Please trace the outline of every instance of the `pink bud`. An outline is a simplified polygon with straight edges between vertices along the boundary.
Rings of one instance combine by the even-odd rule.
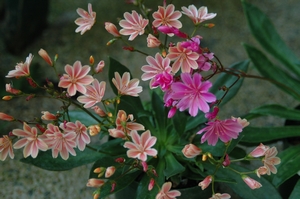
[[[149,48],[153,48],[158,47],[161,43],[156,37],[151,34],[149,34],[147,38],[147,45]]]
[[[193,144],[187,144],[189,145],[185,145],[185,146],[182,150],[183,155],[188,158],[193,158],[200,154],[203,151],[200,148]]]
[[[111,186],[111,191],[110,189],[111,194],[115,189],[116,185],[116,182],[113,182]]]
[[[222,164],[225,168],[226,167],[230,165],[230,161],[229,156],[227,153],[225,156],[225,159]]]
[[[116,169],[114,166],[109,166],[111,167],[107,167],[105,174],[105,178],[109,178],[111,176],[115,173]]]
[[[197,185],[200,186],[202,189],[203,190],[207,188],[210,184],[212,181],[212,176],[210,175],[208,176],[202,181]]]
[[[53,65],[52,61],[48,54],[44,49],[40,49],[38,52],[38,53],[50,66],[54,66]]]
[[[17,95],[22,93],[23,92],[17,89],[15,89],[10,85],[12,84],[6,84],[6,92],[7,92]]]
[[[248,156],[251,157],[261,157],[265,155],[265,153],[269,148],[270,147],[263,145],[261,142],[260,145],[257,147],[251,152],[250,153]]]
[[[125,161],[126,160],[122,157],[118,157],[120,158],[116,158],[115,161],[115,162],[120,163],[124,163]]]
[[[42,120],[57,120],[57,117],[53,114],[47,111],[43,111],[41,112],[43,115],[41,117]]]
[[[152,178],[151,178],[149,183],[148,185],[148,189],[150,192],[153,188],[155,183],[155,180]]]
[[[0,112],[0,120],[11,121],[15,120],[14,117],[11,116],[2,112]]]
[[[260,183],[246,175],[243,175],[242,178],[245,183],[252,189],[256,189],[261,187],[262,185]]]
[[[148,166],[147,162],[143,161],[141,162],[143,169],[144,170],[142,171],[147,172],[148,168]]]
[[[94,178],[90,178],[92,179],[89,179],[86,185],[87,187],[91,187],[98,188],[102,186],[105,182],[104,180]]]
[[[97,114],[101,117],[102,117],[106,116],[106,114],[100,107],[96,106],[92,107],[92,108],[95,112]]]
[[[216,105],[213,109],[213,110],[210,114],[209,112],[205,114],[205,116],[208,120],[212,120],[215,119],[219,111],[219,109]]]
[[[114,24],[109,22],[105,22],[105,29],[111,34],[116,37],[120,37],[121,36],[118,30],[117,29],[117,28]]]
[[[105,62],[102,60],[101,60],[96,67],[94,71],[96,72],[94,73],[98,73],[97,74],[103,71],[104,65],[105,67]]]

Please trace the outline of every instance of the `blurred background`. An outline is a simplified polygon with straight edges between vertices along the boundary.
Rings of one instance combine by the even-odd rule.
[[[7,94],[5,90],[5,83],[13,83],[17,89],[29,89],[26,82],[17,83],[11,79],[6,79],[5,75],[15,67],[16,63],[23,62],[30,52],[35,56],[32,62],[31,69],[34,76],[38,77],[41,82],[47,77],[51,80],[57,81],[53,71],[37,54],[40,48],[45,49],[53,59],[56,53],[58,57],[56,67],[61,74],[66,64],[72,65],[76,60],[80,60],[83,64],[88,64],[91,54],[95,59],[95,64],[104,59],[108,63],[108,56],[111,56],[130,68],[135,78],[139,78],[142,74],[140,67],[146,63],[145,56],[127,51],[122,50],[122,42],[117,42],[109,46],[105,45],[112,37],[104,28],[104,22],[109,21],[117,25],[119,19],[123,18],[123,13],[135,9],[133,5],[125,4],[123,0],[109,1],[105,0],[75,1],[67,0],[63,1],[43,0],[38,3],[33,0],[0,0],[0,80],[1,86],[0,91],[1,97]],[[0,164],[0,198],[7,199],[21,198],[28,199],[42,198],[49,199],[72,198],[76,199],[87,198],[92,198],[93,189],[87,188],[86,185],[91,165],[84,166],[67,171],[59,172],[45,171],[30,165],[23,164],[18,161],[22,156],[22,150],[17,150],[15,160],[8,159]],[[217,25],[211,29],[202,28],[197,33],[203,37],[202,46],[206,46],[217,55],[225,67],[248,58],[241,44],[243,42],[258,46],[247,27],[247,22],[244,16],[240,0],[223,1],[215,0],[173,0],[177,10],[181,10],[181,6],[187,6],[193,3],[196,7],[207,6],[209,12],[217,13],[217,17],[209,22]],[[293,107],[297,105],[294,100],[280,91],[274,86],[269,83],[254,79],[246,79],[237,96],[220,111],[224,117],[233,116],[240,116],[259,105],[276,103]],[[257,6],[269,16],[283,39],[296,55],[300,55],[299,35],[300,29],[298,24],[299,16],[300,1],[296,0],[277,1],[271,0],[251,0],[250,2]],[[27,101],[22,98],[9,101],[0,101],[0,111],[21,118],[32,118],[41,116],[41,111],[49,110],[56,111],[60,105],[53,101],[34,99]],[[97,14],[96,23],[91,30],[82,35],[75,33],[76,26],[74,20],[79,17],[75,10],[79,7],[87,10],[87,3],[92,3],[93,9]],[[264,125],[273,126],[283,125],[284,120],[265,117],[261,119],[255,119],[250,124],[254,126]],[[5,135],[14,128],[23,128],[18,124],[12,124],[0,121],[0,135]],[[138,37],[134,42],[136,47],[151,53],[146,47],[146,37]],[[182,16],[183,30],[191,33],[192,23],[186,16]],[[162,4],[161,0],[145,1],[149,7],[156,11],[158,5]],[[107,69],[97,76],[100,81],[107,80]],[[251,66],[248,73],[257,74]],[[142,84],[146,88],[148,82]],[[109,88],[105,97],[109,96]],[[142,98],[147,99],[147,94]]]

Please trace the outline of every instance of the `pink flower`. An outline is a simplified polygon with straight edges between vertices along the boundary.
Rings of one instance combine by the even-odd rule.
[[[116,169],[114,166],[109,166],[111,167],[107,167],[105,173],[105,178],[109,178],[111,176],[115,173]]]
[[[215,194],[210,198],[208,199],[229,199],[232,197],[230,195],[226,193],[220,194],[221,193],[217,193]]]
[[[76,147],[76,143],[75,139],[76,137],[76,133],[74,132],[62,133],[59,128],[59,127],[50,123],[47,125],[47,129],[44,133],[43,136],[45,137],[45,141],[52,150],[52,156],[53,158],[57,158],[59,152],[62,159],[67,160],[69,157],[69,153],[73,155],[74,156],[76,156],[76,153],[74,149]]]
[[[183,110],[189,109],[189,113],[191,116],[195,116],[198,114],[198,110],[200,110],[204,112],[208,112],[210,108],[207,102],[213,102],[217,99],[216,98],[212,93],[208,92],[209,88],[212,86],[211,82],[207,81],[202,81],[202,77],[200,74],[196,73],[192,76],[188,73],[183,73],[182,72],[181,77],[182,82],[176,82],[172,84],[171,88],[173,92],[171,95],[172,99],[177,100],[179,101],[176,105],[176,107],[181,111],[185,111]]]
[[[203,191],[205,189],[211,184],[213,177],[210,175],[208,176],[202,181],[197,185],[200,186]]]
[[[105,63],[102,59],[97,65],[95,69],[94,70],[95,73],[97,74],[103,71],[104,65],[105,67]]]
[[[177,37],[184,38],[188,38],[188,35],[185,33],[180,31],[178,28],[166,26],[160,26],[156,29],[165,34],[167,34],[171,36],[176,35]]]
[[[127,152],[127,156],[130,158],[137,158],[141,160],[142,161],[146,161],[147,159],[147,155],[150,156],[156,156],[157,154],[157,150],[152,148],[151,147],[155,145],[157,138],[151,135],[150,131],[148,130],[141,134],[141,136],[137,133],[138,132],[134,130],[129,134],[131,134],[132,142],[130,141],[128,141],[124,143],[124,147],[129,149]]]
[[[9,71],[8,75],[6,76],[7,78],[16,77],[26,76],[30,76],[30,69],[29,69],[31,62],[33,58],[33,55],[30,53],[28,57],[26,59],[25,63],[17,63],[16,67],[15,65],[15,70]]]
[[[11,84],[6,84],[6,92],[10,92],[9,93],[17,95],[22,93],[23,92],[19,90],[12,87]]]
[[[51,66],[53,66],[52,60],[51,59],[48,54],[44,49],[40,49],[38,52],[38,53],[46,62],[47,63]]]
[[[267,146],[266,146],[261,143],[260,144],[260,145],[250,152],[248,156],[251,157],[260,157],[264,156],[266,151],[271,147]]]
[[[75,136],[76,143],[78,147],[79,150],[82,151],[85,149],[86,144],[89,144],[90,142],[90,138],[87,132],[87,130],[86,126],[81,123],[80,121],[76,121],[75,123],[71,122],[67,122],[65,125],[63,122],[60,126],[60,128],[64,130],[65,133],[73,132],[76,133],[76,138]]]
[[[178,29],[182,27],[182,23],[178,20],[182,15],[180,11],[173,11],[175,10],[175,6],[172,4],[170,4],[165,8],[161,6],[158,6],[158,11],[154,12],[152,15],[154,19],[153,23],[151,24],[155,27],[158,27],[162,25],[172,27],[174,27]]]
[[[2,112],[0,112],[0,120],[10,121],[14,121],[15,120],[14,117],[9,115]]]
[[[12,141],[7,135],[3,135],[2,139],[1,137],[0,140],[0,160],[3,161],[6,159],[7,155],[9,155],[11,159],[14,159],[14,154],[13,150]]]
[[[145,81],[151,79],[150,83],[150,87],[152,88],[155,81],[155,79],[154,79],[156,75],[161,74],[164,72],[165,72],[171,75],[171,71],[170,60],[169,58],[164,58],[158,53],[156,53],[155,57],[149,56],[146,57],[146,62],[147,60],[148,65],[146,65],[142,66],[141,70],[144,72],[141,77],[142,80]]]
[[[91,75],[87,75],[90,70],[90,66],[86,65],[82,66],[80,61],[76,61],[73,65],[73,68],[71,65],[67,64],[65,67],[66,74],[63,75],[60,80],[58,86],[63,88],[67,88],[67,91],[70,96],[74,96],[76,93],[78,91],[84,94],[85,94],[86,90],[85,85],[88,85],[94,81],[93,77]]]
[[[152,34],[148,34],[147,41],[147,45],[150,49],[151,48],[159,47],[161,43],[157,38],[158,37],[153,36]]]
[[[47,144],[38,136],[37,128],[33,127],[32,128],[27,124],[24,121],[23,126],[23,130],[21,129],[14,129],[11,133],[19,137],[23,137],[23,138],[17,141],[13,146],[16,150],[17,149],[24,147],[23,154],[25,158],[29,156],[30,155],[34,158],[36,158],[39,150],[46,151],[48,148]]]
[[[182,150],[183,155],[188,158],[193,158],[200,154],[203,151],[200,148],[193,144],[187,144],[189,145],[185,145],[185,146]]]
[[[97,188],[101,187],[105,182],[104,180],[94,178],[90,178],[92,179],[89,179],[86,186],[88,187],[92,187]]]
[[[193,5],[191,5],[187,8],[183,6],[182,8],[183,12],[182,13],[186,15],[191,19],[192,19],[193,23],[196,25],[203,22],[204,21],[214,18],[217,14],[215,13],[208,13],[207,7],[204,6],[200,7],[197,11],[197,8]]]
[[[196,61],[199,57],[199,54],[189,49],[182,47],[180,41],[179,43],[178,41],[177,46],[169,48],[169,53],[167,56],[170,60],[174,61],[173,65],[172,66],[172,71],[173,73],[177,73],[181,67],[182,72],[184,73],[188,73],[191,71],[191,67],[193,69],[197,69],[198,67],[198,65]]]
[[[159,193],[157,194],[155,199],[174,199],[179,196],[181,195],[180,191],[176,190],[171,190],[170,192],[171,187],[172,189],[172,184],[171,182],[167,182],[163,184],[161,189]]]
[[[130,135],[130,132],[133,130],[137,131],[144,130],[144,126],[138,123],[134,122],[134,119],[132,114],[130,114],[127,116],[126,112],[123,110],[119,110],[117,115],[116,122],[116,128],[114,129],[108,129],[110,136],[117,138],[124,138],[127,136],[125,135]]]
[[[120,34],[123,35],[130,35],[129,39],[127,40],[133,40],[139,35],[143,35],[145,27],[148,25],[149,21],[148,19],[145,19],[135,11],[132,11],[132,14],[131,14],[127,12],[124,13],[124,19],[119,22],[119,24],[123,29],[120,30]]]
[[[84,108],[89,108],[100,102],[101,102],[102,99],[105,93],[105,90],[106,82],[102,81],[99,83],[97,79],[93,79],[95,80],[92,83],[92,85],[88,85],[84,88],[86,88],[86,93],[83,95],[78,97],[77,99],[79,102],[84,104]]]
[[[245,183],[252,189],[256,189],[262,187],[262,185],[260,183],[246,175],[242,175],[242,178]]]
[[[205,116],[208,120],[212,120],[216,118],[217,114],[218,116],[219,109],[216,105],[213,109],[213,111],[211,112],[206,113]]]
[[[267,175],[270,175],[272,171],[273,174],[275,174],[277,173],[277,168],[273,165],[277,165],[280,164],[281,161],[279,157],[276,157],[277,153],[278,153],[276,147],[271,147],[273,148],[269,148],[265,153],[265,156],[262,161],[263,161],[264,165],[268,170],[267,171]]]
[[[117,72],[115,72],[115,78],[112,79],[113,84],[115,85],[117,89],[119,94],[122,95],[138,96],[138,93],[142,92],[142,87],[137,85],[140,83],[139,82],[139,80],[135,78],[135,79],[130,80],[130,74],[129,72],[125,72],[121,78],[119,73]]]
[[[163,91],[167,91],[171,86],[173,82],[173,75],[171,75],[171,74],[164,71],[161,73],[156,75],[152,84],[151,87],[154,88],[158,86],[160,86],[162,90]]]
[[[59,118],[55,117],[57,116],[47,111],[43,111],[41,112],[43,115],[41,117],[42,120],[56,120]]]
[[[81,35],[83,35],[86,31],[92,29],[90,28],[94,25],[96,18],[96,12],[93,12],[92,8],[92,4],[89,3],[88,6],[88,12],[82,9],[83,8],[79,8],[78,7],[77,12],[81,17],[76,19],[75,22],[75,24],[79,26],[75,31],[76,33],[81,32]]]
[[[219,137],[221,141],[226,143],[227,142],[231,140],[232,138],[235,139],[237,138],[240,132],[242,132],[243,127],[237,122],[231,119],[227,119],[225,120],[217,120],[208,122],[206,127],[199,131],[197,134],[202,134],[200,133],[207,132],[202,136],[201,141],[201,143],[203,143],[207,140],[209,145],[216,145]]]
[[[263,175],[268,174],[266,173],[270,170],[265,166],[262,166],[260,167],[256,170],[257,177],[258,175],[259,179],[261,175]]]
[[[179,44],[183,47],[193,51],[193,52],[202,53],[202,51],[200,47],[200,39],[202,39],[202,37],[200,36],[196,36],[187,41],[182,42]]]
[[[116,26],[112,23],[108,22],[105,22],[105,29],[111,34],[115,37],[120,37],[121,35],[118,30]]]

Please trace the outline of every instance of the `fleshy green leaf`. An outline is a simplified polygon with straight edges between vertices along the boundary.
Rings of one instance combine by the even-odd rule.
[[[299,179],[293,190],[289,198],[290,199],[298,199],[300,195],[300,181]]]
[[[294,73],[299,77],[300,75],[299,59],[286,45],[285,43],[277,32],[272,23],[266,15],[260,10],[258,8],[243,0],[242,3],[245,15],[248,21],[248,24],[252,33],[252,34],[265,50],[269,52],[275,58],[282,62],[287,67]],[[270,67],[267,64],[266,67]]]
[[[278,67],[273,64],[263,53],[254,47],[247,44],[243,44],[246,50],[249,57],[258,71],[265,77],[269,79],[271,83],[274,83],[277,87],[281,89],[295,98],[295,99],[300,100],[300,89],[299,84],[300,86],[300,81],[295,79],[284,71]]]
[[[283,127],[248,127],[244,128],[242,133],[241,134],[243,137],[241,141],[241,142],[254,143],[258,143],[271,141],[284,138],[300,136],[300,126],[287,126]]]
[[[164,157],[166,162],[166,169],[164,170],[164,174],[168,180],[169,177],[170,179],[170,177],[180,173],[184,171],[185,169],[186,168],[182,166],[177,160],[172,153],[168,152],[167,152]]]
[[[93,113],[89,112],[91,115],[90,115],[84,111],[77,109],[79,110],[70,110],[69,112],[70,120],[74,122],[77,120],[84,124],[86,126],[88,126],[93,125],[98,123],[97,119],[98,120],[100,121],[101,119],[100,117]]]
[[[177,111],[175,115],[172,117],[173,127],[175,128],[176,132],[180,137],[185,131],[187,120],[188,117],[187,116],[185,112],[181,112]]]
[[[299,161],[300,163],[300,145],[296,145],[288,148],[285,150],[279,153],[278,157],[281,159],[281,163],[277,167],[277,174],[273,176],[273,178],[272,183],[277,187],[294,175],[300,170]]]
[[[152,106],[154,113],[154,117],[157,125],[160,130],[160,132],[164,132],[166,128],[167,118],[167,112],[164,106],[164,104],[160,97],[159,96],[156,92],[152,92]]]

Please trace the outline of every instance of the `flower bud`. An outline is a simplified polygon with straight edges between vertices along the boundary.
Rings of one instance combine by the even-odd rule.
[[[12,99],[14,97],[12,96],[5,96],[1,98],[3,99],[2,100],[8,101]]]
[[[115,190],[116,184],[116,182],[113,182],[111,186],[111,188],[110,193],[111,193]]]
[[[46,62],[47,63],[51,66],[53,66],[52,60],[51,59],[48,54],[44,49],[40,49],[38,52],[38,53]]]
[[[125,162],[125,158],[121,157],[118,158],[117,159],[116,157],[115,162],[120,163],[124,163]]]
[[[52,121],[53,120],[57,120],[57,119],[56,115],[53,114],[47,111],[43,111],[41,112],[43,115],[41,117],[42,120],[48,120]]]
[[[106,182],[103,180],[94,178],[90,178],[92,179],[89,179],[86,185],[87,187],[91,187],[98,188],[102,186],[104,186],[102,185]]]
[[[100,179],[100,177],[104,175],[102,174],[104,174],[106,169],[103,167],[99,167],[95,169],[94,170],[93,172],[99,175],[98,176]]]
[[[251,153],[247,155],[250,157],[261,157],[265,155],[265,153],[269,148],[270,147],[263,145],[261,142],[260,145],[257,147],[251,152],[249,152]]]
[[[6,84],[6,92],[10,92],[9,93],[17,95],[22,93],[23,92],[17,89],[13,89],[15,88],[11,87],[11,84]]]
[[[141,162],[143,169],[144,170],[142,171],[147,172],[148,168],[148,166],[147,162],[143,161]]]
[[[152,178],[151,178],[149,183],[148,186],[148,191],[151,191],[153,189],[155,182],[156,181]]]
[[[89,134],[92,136],[96,136],[94,135],[100,134],[98,133],[102,130],[101,129],[99,125],[92,125],[88,127],[89,131]]]
[[[226,153],[225,158],[222,164],[225,168],[226,167],[230,165],[230,161],[228,153],[227,155]]]
[[[242,178],[245,183],[252,189],[256,189],[261,187],[262,185],[260,183],[246,175],[242,175]]]
[[[97,74],[103,71],[104,65],[105,67],[105,63],[102,59],[98,64],[94,70],[95,73]]]
[[[188,158],[193,158],[200,154],[203,151],[200,148],[193,144],[187,144],[189,145],[185,145],[185,146],[182,150],[183,155]]]
[[[210,184],[212,181],[212,176],[210,175],[208,176],[202,181],[197,185],[200,186],[202,190],[206,189]]]
[[[111,167],[107,167],[105,174],[105,178],[109,178],[111,176],[115,173],[116,169],[114,166],[109,166]]]
[[[117,28],[114,24],[109,22],[105,22],[105,29],[111,34],[116,37],[120,37],[121,35],[117,29]]]
[[[208,28],[212,28],[216,25],[212,23],[207,23],[209,24],[204,24],[203,26]]]
[[[156,38],[158,37],[156,37],[151,34],[149,34],[147,38],[147,46],[150,48],[154,48],[160,46],[161,42]]]
[[[91,55],[89,59],[90,65],[93,65],[94,63],[94,57]]]
[[[15,120],[14,117],[11,116],[2,112],[0,112],[0,120],[11,121]]]
[[[97,114],[101,117],[102,117],[106,116],[106,114],[100,107],[96,106],[92,107],[92,108],[95,112]]]

